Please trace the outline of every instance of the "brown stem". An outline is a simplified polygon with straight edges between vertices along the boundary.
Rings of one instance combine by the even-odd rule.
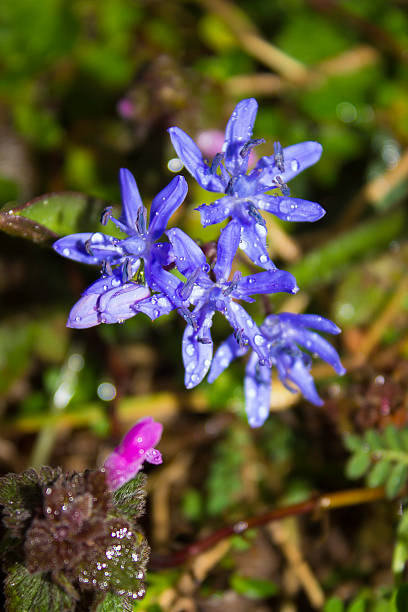
[[[303,514],[371,502],[384,497],[384,490],[382,486],[375,488],[365,488],[348,490],[320,495],[300,503],[276,509],[256,517],[251,517],[224,527],[172,554],[165,556],[153,555],[149,566],[153,569],[160,569],[174,567],[181,565],[193,557],[202,553],[222,540],[237,534],[241,534],[249,529],[260,526],[292,516],[299,516]]]

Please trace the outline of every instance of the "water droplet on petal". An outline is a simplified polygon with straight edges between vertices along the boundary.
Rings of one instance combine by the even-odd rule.
[[[291,162],[291,170],[294,172],[298,171],[300,166],[299,162],[297,160],[293,159]]]
[[[268,261],[268,257],[264,254],[260,256],[259,261],[262,263],[266,263]]]
[[[192,344],[188,344],[186,348],[186,354],[191,357],[192,356],[194,355],[194,345]]]
[[[262,336],[258,334],[254,336],[254,342],[257,346],[261,346],[265,344],[265,338]]]
[[[103,236],[101,233],[97,232],[91,236],[91,242],[94,243],[98,243],[103,241]]]
[[[62,253],[63,253],[64,256],[68,257],[70,254],[70,249],[66,248],[64,248]]]

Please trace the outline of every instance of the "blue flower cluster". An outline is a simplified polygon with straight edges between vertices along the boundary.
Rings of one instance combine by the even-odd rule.
[[[250,426],[261,426],[269,414],[272,366],[276,368],[279,378],[288,389],[296,391],[291,385],[296,385],[307,399],[318,406],[322,403],[310,373],[311,353],[320,356],[341,375],[345,372],[335,349],[314,330],[337,335],[340,331],[334,323],[317,315],[300,315],[285,313],[268,316],[259,327],[239,302],[253,302],[256,294],[297,293],[296,279],[289,273],[276,268],[268,253],[266,223],[260,211],[265,211],[287,221],[316,221],[326,213],[319,204],[290,196],[287,182],[319,159],[323,148],[316,142],[306,142],[283,148],[276,142],[273,156],[263,156],[248,173],[249,156],[253,148],[264,141],[251,138],[257,110],[257,101],[251,97],[238,103],[227,124],[223,149],[209,165],[193,140],[177,126],[168,130],[178,157],[204,190],[226,194],[211,204],[197,207],[204,227],[229,219],[219,237],[215,254],[208,261],[204,251],[195,241],[179,228],[167,229],[169,219],[184,201],[188,185],[182,176],[175,177],[152,201],[149,218],[132,175],[126,168],[119,171],[123,209],[119,219],[114,219],[110,206],[102,213],[102,226],[111,219],[126,237],[119,239],[100,232],[72,234],[57,241],[53,247],[60,255],[82,262],[101,266],[102,277],[87,288],[70,313],[67,325],[74,328],[85,328],[100,324],[121,322],[141,312],[154,319],[175,310],[187,321],[182,343],[186,388],[195,387],[209,372],[208,381],[213,382],[235,357],[244,355],[251,347],[252,353],[247,363],[245,381],[246,407]],[[233,329],[233,334],[219,347],[214,356],[211,329],[213,316],[217,311],[224,315]],[[237,269],[232,275],[233,263],[238,249],[244,251],[251,261],[264,270],[244,277]],[[270,195],[274,189],[283,195]]]

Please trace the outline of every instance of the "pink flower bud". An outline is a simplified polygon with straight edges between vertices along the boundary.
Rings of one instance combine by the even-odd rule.
[[[104,465],[108,485],[111,490],[116,490],[126,482],[135,476],[142,468],[145,461],[157,465],[162,463],[162,457],[160,452],[154,447],[160,439],[163,428],[161,424],[157,422],[151,417],[145,417],[137,422],[124,437],[119,445],[106,459]]]

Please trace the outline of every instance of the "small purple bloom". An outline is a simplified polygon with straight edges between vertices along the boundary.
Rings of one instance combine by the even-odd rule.
[[[269,360],[262,363],[257,353],[252,353],[247,363],[244,384],[245,388],[246,408],[249,424],[253,427],[258,427],[263,424],[269,413],[271,386],[271,368],[276,367],[280,380],[292,393],[298,390],[291,385],[295,384],[307,400],[316,405],[322,405],[323,401],[318,394],[310,371],[312,358],[304,349],[320,357],[333,367],[337,374],[343,375],[345,371],[337,352],[329,343],[313,330],[337,335],[341,331],[333,322],[318,315],[283,313],[268,316],[260,327],[265,343]],[[226,369],[233,359],[246,353],[249,347],[241,347],[231,335],[219,348],[214,357],[208,379],[211,383]]]
[[[243,277],[239,271],[234,273],[232,280],[229,280],[233,260],[237,250],[240,238],[240,227],[236,221],[232,221],[221,233],[218,243],[217,259],[210,276],[210,268],[202,251],[194,241],[178,228],[168,229],[167,234],[172,245],[175,263],[178,269],[187,279],[184,284],[174,277],[174,287],[170,293],[169,287],[163,288],[188,323],[183,336],[182,351],[185,368],[185,382],[187,389],[196,386],[205,376],[211,364],[213,345],[210,330],[215,312],[219,311],[225,316],[233,328],[240,345],[248,344],[253,348],[261,362],[269,363],[269,358],[266,340],[257,325],[240,304],[234,300],[254,301],[251,296],[259,293],[270,294],[280,292],[296,293],[298,289],[294,278],[290,273],[274,269]],[[195,306],[193,312],[188,309],[189,305]]]
[[[207,164],[200,150],[194,142],[184,131],[177,127],[170,127],[169,132],[173,145],[179,157],[189,171],[203,188],[210,191],[227,194],[222,198],[218,199],[211,204],[198,207],[204,226],[218,223],[230,217],[239,221],[241,228],[241,238],[240,247],[254,263],[268,269],[273,269],[266,246],[266,231],[265,222],[258,210],[263,210],[287,221],[316,221],[326,213],[318,203],[290,197],[286,183],[302,171],[319,160],[322,150],[321,144],[314,142],[304,142],[282,149],[279,143],[275,143],[275,153],[271,156],[263,156],[252,170],[247,174],[249,157],[253,148],[265,140],[253,139],[252,134],[258,106],[255,99],[251,98],[239,101],[227,124],[222,152],[216,154],[211,164]],[[281,189],[282,196],[264,194],[271,189]]]
[[[160,452],[155,447],[161,437],[163,428],[161,424],[154,421],[152,417],[145,417],[137,422],[132,428],[124,437],[121,442],[107,458],[104,464],[108,485],[111,490],[116,490],[129,480],[133,478],[142,468],[145,461],[157,465],[162,463],[162,457]]]
[[[142,203],[134,177],[127,169],[120,169],[120,182],[123,206],[121,216],[117,221],[112,215],[110,206],[104,212],[100,221],[104,226],[110,219],[128,238],[120,239],[98,232],[73,234],[62,238],[54,243],[53,248],[61,255],[80,262],[103,266],[103,277],[89,288],[72,310],[68,323],[70,327],[83,328],[103,322],[111,323],[125,320],[136,313],[132,308],[136,303],[150,295],[149,291],[139,283],[133,283],[132,279],[136,273],[145,278],[148,287],[153,290],[157,289],[157,281],[162,273],[162,267],[171,263],[170,244],[156,241],[164,234],[169,219],[184,200],[187,190],[187,183],[183,177],[177,176],[153,199],[150,211],[150,224],[147,228],[147,211]]]

